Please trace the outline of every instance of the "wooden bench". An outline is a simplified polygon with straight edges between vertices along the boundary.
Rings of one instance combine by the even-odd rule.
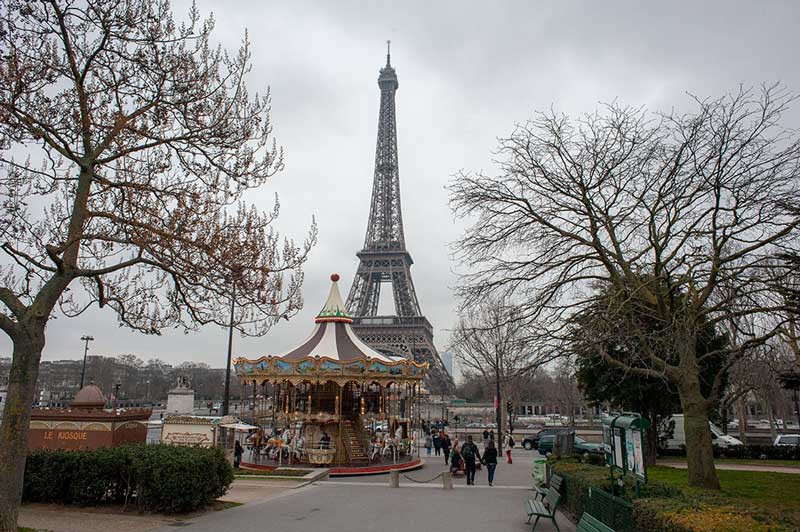
[[[583,513],[581,518],[576,528],[576,532],[615,532],[615,531],[594,517],[587,513]]]
[[[532,517],[536,517],[532,527],[532,532],[534,531],[540,518],[546,518],[551,520],[557,531],[560,531],[556,519],[556,511],[562,496],[551,486],[546,491],[543,502],[532,499],[526,502],[526,510],[528,517],[527,523],[529,524]]]
[[[563,477],[556,474],[553,474],[550,479],[549,486],[534,486],[534,490],[537,491],[533,498],[541,497],[542,502],[543,501],[547,492],[550,487],[554,488],[560,494],[561,485],[563,481]]]

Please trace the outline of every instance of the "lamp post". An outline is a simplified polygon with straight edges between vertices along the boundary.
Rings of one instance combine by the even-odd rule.
[[[114,410],[116,411],[118,410],[119,398],[119,390],[121,386],[121,383],[118,379],[114,385],[115,392],[114,397]]]
[[[230,388],[231,365],[233,333],[234,327],[234,317],[236,297],[236,281],[241,271],[237,269],[233,271],[232,280],[232,286],[231,305],[229,327],[229,331],[225,380],[224,393],[222,409],[223,410],[222,415],[225,416],[229,414]]]
[[[82,389],[84,385],[84,381],[86,365],[86,361],[88,350],[88,346],[89,342],[94,340],[93,336],[87,335],[83,335],[81,338],[82,341],[85,341],[85,348],[82,367],[80,386],[79,388]]]

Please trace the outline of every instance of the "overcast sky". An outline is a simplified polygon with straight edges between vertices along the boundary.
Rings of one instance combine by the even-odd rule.
[[[476,2],[290,1],[196,0],[203,15],[213,12],[216,23],[215,38],[230,50],[237,46],[247,27],[253,46],[253,71],[247,83],[252,92],[271,88],[276,139],[286,149],[286,169],[251,198],[267,210],[277,192],[283,209],[276,225],[282,233],[302,240],[314,215],[319,223],[319,242],[306,266],[305,310],[260,339],[235,339],[234,354],[254,357],[284,350],[305,339],[326,296],[332,271],[342,275],[341,289],[346,298],[357,264],[355,253],[363,246],[371,193],[379,97],[376,75],[385,61],[385,39],[392,39],[392,61],[399,79],[397,106],[401,190],[407,246],[415,262],[412,273],[422,309],[435,328],[437,346],[442,349],[455,318],[452,288],[457,280],[449,246],[463,228],[451,215],[444,186],[458,169],[492,171],[491,156],[497,140],[538,110],[553,108],[571,114],[594,110],[599,103],[617,98],[621,103],[653,109],[691,109],[687,93],[714,97],[743,84],[782,81],[791,91],[800,92],[797,58],[800,2],[588,2]],[[92,354],[134,353],[145,359],[157,357],[173,364],[192,359],[220,367],[225,363],[227,333],[211,325],[195,333],[167,332],[162,337],[146,336],[118,328],[112,312],[94,310],[77,319],[57,319],[48,326],[45,360],[82,356],[81,334],[93,334]],[[799,104],[787,118],[786,127],[800,126]],[[189,2],[175,2],[176,14],[183,15]],[[10,342],[2,336],[0,352],[10,352]]]

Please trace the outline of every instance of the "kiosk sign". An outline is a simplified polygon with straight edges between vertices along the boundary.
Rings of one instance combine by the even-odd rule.
[[[620,415],[611,415],[603,418],[603,440],[607,464],[612,468],[612,477],[614,468],[622,474],[633,474],[638,480],[647,481],[646,468],[646,458],[644,440],[645,430],[650,427],[650,423],[639,414],[635,413],[624,413]]]

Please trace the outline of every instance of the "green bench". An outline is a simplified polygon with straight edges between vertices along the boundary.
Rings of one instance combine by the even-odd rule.
[[[543,502],[532,499],[526,500],[526,512],[528,516],[527,524],[530,524],[531,518],[536,517],[532,527],[532,532],[534,531],[539,520],[542,518],[550,519],[553,523],[556,529],[560,532],[556,519],[556,511],[562,496],[551,486],[546,491]]]
[[[587,513],[583,513],[581,518],[576,528],[576,532],[615,532],[615,531],[594,517]]]
[[[560,493],[561,485],[563,481],[562,477],[556,474],[553,474],[550,479],[549,486],[534,486],[533,490],[537,491],[533,498],[541,497],[542,502],[543,501],[549,487],[553,488]]]

